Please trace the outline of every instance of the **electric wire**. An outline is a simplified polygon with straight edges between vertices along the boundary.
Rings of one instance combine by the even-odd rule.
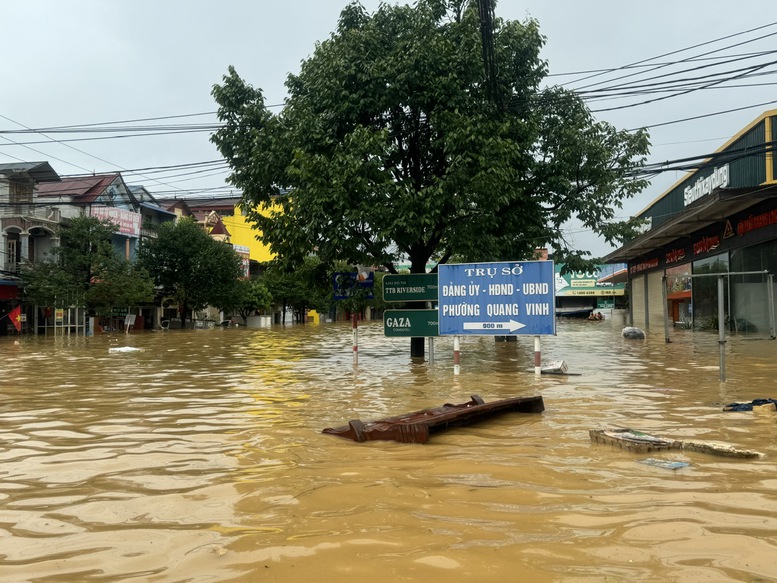
[[[625,65],[617,68],[597,70],[592,75],[571,81],[565,85],[576,84],[592,78],[620,71],[641,69],[636,73],[598,82],[581,87],[577,91],[588,102],[606,99],[615,99],[654,92],[673,92],[683,94],[690,90],[723,89],[726,82],[758,74],[774,74],[771,71],[757,71],[776,62],[762,63],[744,68],[724,71],[701,77],[678,79],[678,75],[743,60],[763,57],[776,51],[761,51],[731,55],[710,56],[726,50],[768,38],[777,33],[772,33],[676,61],[647,64],[655,60],[774,26],[777,22],[772,22],[761,26]],[[218,112],[200,112],[189,114],[181,114],[95,123],[54,126],[46,128],[30,128],[5,116],[1,117],[24,128],[20,130],[0,130],[0,134],[36,134],[45,136],[50,141],[33,141],[29,145],[37,145],[41,143],[60,143],[64,145],[71,141],[99,140],[212,131],[219,129],[223,124],[189,124],[123,125],[213,115]],[[777,103],[776,100],[648,125],[644,128],[656,128]],[[672,73],[657,75],[629,83],[611,84],[626,78],[643,76],[662,67],[696,62],[705,64]],[[56,139],[44,134],[49,133],[107,134],[112,132],[123,132],[119,134],[90,138]],[[12,145],[24,146],[47,157],[87,171],[87,169],[29,147],[25,142],[16,142],[0,135]],[[138,177],[165,184],[151,177],[151,173],[164,174],[162,167],[139,170]],[[73,149],[113,166],[110,162],[77,149]],[[195,175],[187,173],[177,173],[166,178],[175,178]],[[200,192],[215,192],[222,187],[202,188]],[[213,170],[214,174],[219,175],[227,171],[226,162],[220,161],[226,166],[224,170]],[[20,161],[24,160],[3,152],[3,155]],[[209,175],[208,170],[200,170],[201,175]],[[714,80],[704,85],[703,78]],[[265,107],[283,107],[282,103]],[[183,168],[187,165],[176,165],[170,168]],[[182,192],[177,189],[159,192]],[[126,174],[135,172],[127,169],[122,169]],[[624,106],[633,107],[649,102]],[[652,84],[645,83],[652,80],[657,82]],[[694,88],[693,83],[702,84]],[[659,171],[655,167],[651,172]],[[607,111],[611,109],[593,111]]]

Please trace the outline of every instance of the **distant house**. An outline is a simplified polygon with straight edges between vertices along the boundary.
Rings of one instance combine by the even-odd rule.
[[[158,205],[167,211],[175,214],[177,220],[184,217],[194,217],[194,214],[192,210],[184,199],[174,198],[165,198],[155,197]]]
[[[40,188],[59,184],[62,180],[47,162],[22,162],[11,164],[0,164],[0,228],[2,232],[2,242],[0,242],[0,270],[6,275],[14,275],[18,272],[20,264],[25,261],[33,261],[36,255],[44,254],[53,246],[57,245],[57,229],[60,219],[60,209],[54,204],[41,204],[40,195]]]
[[[25,262],[34,261],[37,256],[44,255],[54,246],[58,245],[59,208],[39,203],[38,196],[40,186],[60,182],[60,177],[47,162],[19,162],[0,165],[0,250],[0,322],[0,335],[7,333],[9,322],[5,317],[19,302],[21,281],[18,277],[20,266]]]
[[[66,224],[68,220],[81,215],[91,216],[101,219],[110,220],[118,226],[113,242],[117,251],[128,259],[134,259],[140,235],[141,221],[140,204],[125,183],[120,172],[65,178],[57,183],[42,184],[38,193],[38,199],[47,201],[53,206],[60,209],[62,222]]]
[[[220,234],[221,227],[217,227],[212,214],[216,212],[228,236],[228,241],[247,264],[247,270],[252,276],[258,274],[259,264],[270,261],[274,257],[268,246],[257,239],[258,232],[251,223],[247,221],[241,207],[242,199],[238,197],[230,197],[195,200],[189,199],[189,205],[198,221],[202,223],[213,236],[213,228]]]
[[[129,185],[128,188],[137,201],[141,218],[141,222],[140,235],[141,241],[146,238],[156,238],[159,225],[165,222],[176,221],[179,215],[174,211],[164,208],[156,198],[142,185]]]

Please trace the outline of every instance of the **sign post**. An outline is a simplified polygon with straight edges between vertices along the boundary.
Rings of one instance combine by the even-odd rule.
[[[383,293],[384,301],[391,302],[437,301],[438,295],[438,275],[434,273],[429,274],[392,274],[384,276],[383,281]]]
[[[454,347],[458,336],[475,335],[530,335],[535,336],[535,371],[540,371],[539,336],[555,334],[555,280],[554,263],[550,261],[510,262],[459,264],[444,264],[439,266],[439,335],[454,335]],[[454,348],[454,359],[458,360],[458,349]],[[454,372],[459,368],[456,361]]]
[[[528,261],[518,262],[459,264],[440,264],[439,288],[440,335],[555,335],[555,323],[554,265],[552,261]]]
[[[352,323],[353,345],[353,361],[354,365],[358,365],[358,328],[357,315],[354,311],[352,314]]]
[[[425,337],[429,337],[429,345],[430,363],[434,362],[434,337],[439,335],[438,309],[408,309],[404,310],[385,310],[384,315],[384,336]],[[431,306],[431,302],[437,301],[438,295],[438,277],[436,273],[430,274],[392,274],[384,276],[382,281],[384,302],[427,302],[427,306]]]
[[[432,337],[439,335],[438,309],[422,309],[418,310],[406,309],[402,310],[388,310],[384,311],[384,335],[390,337]]]

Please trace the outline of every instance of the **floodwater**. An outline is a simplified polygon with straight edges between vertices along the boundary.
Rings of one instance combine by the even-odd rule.
[[[434,364],[409,359],[409,339],[384,338],[379,321],[359,327],[359,363],[353,364],[351,327],[347,324],[114,334],[91,338],[0,338],[3,360],[0,387],[0,582],[150,582],[359,581],[372,583],[412,581],[572,583],[657,582],[761,582],[777,580],[777,415],[721,411],[724,403],[776,396],[777,343],[734,336],[726,345],[728,382],[719,383],[717,335],[676,330],[666,345],[662,329],[651,331],[646,341],[623,340],[619,320],[559,322],[557,336],[543,338],[543,361],[564,359],[574,376],[533,375],[533,337],[506,344],[484,337],[463,338],[461,375],[453,375],[452,340],[436,339]],[[368,420],[467,399],[475,393],[487,400],[542,394],[547,410],[541,414],[508,414],[480,424],[437,434],[425,445],[373,442],[359,444],[320,432],[355,418]],[[629,426],[661,437],[722,441],[766,454],[760,459],[742,460],[684,451],[635,453],[591,442],[588,430]],[[675,470],[638,463],[648,457],[689,463]]]

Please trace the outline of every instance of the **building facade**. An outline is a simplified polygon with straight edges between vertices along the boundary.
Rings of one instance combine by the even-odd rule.
[[[777,109],[763,113],[704,161],[697,170],[687,175],[656,199],[637,216],[645,221],[645,232],[605,258],[608,263],[622,262],[627,264],[630,316],[633,325],[648,328],[667,324],[700,329],[717,329],[719,298],[719,280],[724,281],[722,303],[729,328],[732,332],[751,332],[774,336],[774,276],[777,272],[777,158],[773,153],[777,129]]]

